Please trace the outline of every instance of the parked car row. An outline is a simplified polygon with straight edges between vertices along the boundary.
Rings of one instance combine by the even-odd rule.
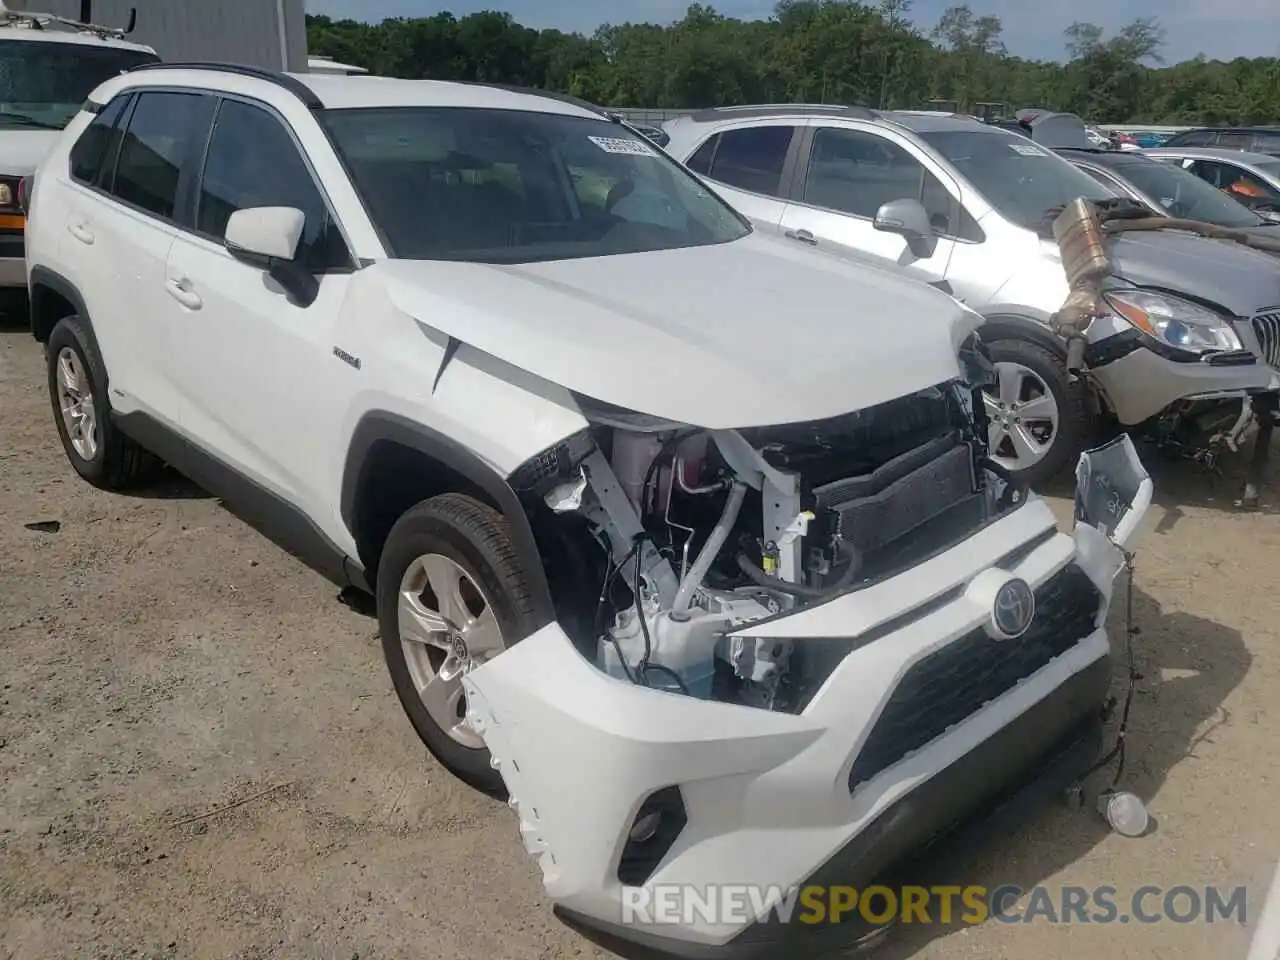
[[[1079,119],[1042,113],[1027,120],[1022,134],[964,117],[874,111],[859,107],[770,106],[710,110],[666,123],[670,150],[766,232],[843,259],[865,262],[945,288],[984,316],[983,337],[1001,375],[986,395],[992,455],[1016,475],[1036,485],[1070,466],[1107,420],[1196,451],[1225,436],[1235,447],[1256,406],[1273,408],[1280,354],[1280,259],[1245,247],[1178,233],[1124,236],[1114,241],[1114,268],[1105,296],[1112,311],[1088,329],[1087,382],[1072,377],[1061,340],[1049,327],[1070,291],[1059,250],[1052,242],[1052,218],[1076,197],[1108,202],[1125,193],[1056,154],[1055,148],[1069,147],[1074,159],[1101,162],[1109,154],[1089,148]],[[1239,205],[1215,213],[1257,230],[1269,228]]]
[[[560,916],[609,948],[682,957],[779,956],[800,937],[853,938],[876,931],[696,915],[679,925],[618,924],[637,887],[728,881],[780,888],[828,879],[866,887],[958,829],[1059,789],[1096,764],[1111,674],[1105,611],[1151,487],[1127,439],[1090,456],[1103,465],[1081,488],[1079,524],[1067,535],[1025,482],[1078,454],[1093,397],[1069,378],[1045,320],[1066,294],[1062,268],[1036,232],[1048,209],[1102,186],[1033,141],[951,121],[770,108],[701,114],[667,132],[686,167],[612,115],[564,97],[458,83],[275,74],[246,67],[145,64],[94,89],[28,184],[27,266],[33,334],[45,345],[52,413],[70,465],[89,482],[113,490],[145,483],[162,461],[178,467],[336,582],[373,595],[391,681],[414,729],[439,761],[469,783],[508,795]],[[1271,376],[1243,345],[1252,328],[1228,313],[1143,287],[1127,273],[1107,291],[1113,309],[1090,363],[1111,372],[1105,402],[1135,423],[1206,390],[1239,401]],[[1149,247],[1180,252],[1152,237],[1125,256],[1141,278]],[[1270,281],[1252,263],[1236,311]],[[1190,272],[1198,251],[1165,270]]]

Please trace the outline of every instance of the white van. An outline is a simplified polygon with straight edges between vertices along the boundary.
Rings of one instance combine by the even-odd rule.
[[[124,40],[129,28],[111,28],[82,23],[47,14],[11,11],[0,1],[0,291],[26,288],[24,236],[25,224],[23,183],[57,140],[65,126],[80,111],[90,92],[105,80],[141,64],[160,60],[152,48]]]

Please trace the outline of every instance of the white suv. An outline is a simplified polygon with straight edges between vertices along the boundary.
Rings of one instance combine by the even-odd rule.
[[[1111,671],[1103,624],[1121,551],[1092,525],[1062,535],[1050,510],[987,460],[976,393],[991,371],[974,336],[978,316],[935,289],[765,238],[653,144],[589,105],[488,86],[162,65],[104,83],[36,175],[30,237],[33,331],[46,345],[55,423],[73,467],[108,489],[140,481],[159,457],[182,469],[336,580],[374,593],[390,678],[415,729],[438,759],[473,785],[510,794],[561,914],[602,940],[621,935],[682,956],[772,944],[789,932],[721,916],[669,927],[616,929],[630,887],[714,880],[792,885],[836,856],[849,883],[875,878],[898,858],[1027,788],[1066,783],[1094,761]]]
[[[1088,144],[1083,122],[1071,115],[1041,114],[1023,128],[1029,137],[967,117],[820,105],[765,105],[711,109],[665,123],[669,150],[765,232],[781,235],[788,243],[891,269],[949,291],[986,317],[982,333],[1001,376],[988,397],[993,457],[1034,487],[1070,467],[1099,431],[1117,425],[1179,452],[1216,456],[1220,447],[1239,449],[1254,420],[1268,420],[1280,381],[1266,362],[1280,368],[1280,261],[1260,251],[1171,231],[1115,236],[1107,242],[1108,267],[1099,315],[1086,332],[1086,379],[1069,375],[1065,341],[1054,332],[1054,319],[1070,292],[1053,225],[1061,209],[1080,198],[1109,205],[1118,195],[1052,151],[1051,146]]]

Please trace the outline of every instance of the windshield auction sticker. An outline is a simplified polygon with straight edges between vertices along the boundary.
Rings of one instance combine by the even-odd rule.
[[[630,138],[616,138],[593,136],[587,137],[602,150],[608,153],[644,156],[654,156],[654,151],[641,141]]]

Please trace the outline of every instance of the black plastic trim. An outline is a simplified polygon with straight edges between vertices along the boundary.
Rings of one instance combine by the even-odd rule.
[[[1049,802],[1088,770],[1101,751],[1103,710],[1111,679],[1111,656],[1100,657],[991,737],[891,805],[799,886],[852,886],[861,891],[873,884],[931,886],[941,866],[1013,831],[1020,821]],[[592,918],[556,904],[555,916],[592,942],[628,960],[773,960],[814,956],[846,950],[876,930],[853,913],[845,924],[805,924],[802,909],[797,909],[790,925],[772,919],[754,924],[723,945],[700,944]]]
[[[630,824],[632,830],[647,816],[658,815],[659,821],[654,834],[650,837],[638,840],[629,836],[621,854],[616,874],[618,880],[625,885],[640,886],[650,879],[688,824],[688,817],[682,794],[678,786],[669,786],[656,791],[647,797]]]
[[[1255,365],[1259,362],[1259,358],[1247,350],[1237,350],[1211,354],[1204,357],[1204,362],[1211,366],[1250,366]]]
[[[71,304],[75,312],[87,326],[90,337],[94,336],[93,323],[82,296],[73,283],[60,274],[44,266],[36,265],[30,269],[28,305],[31,329],[34,337],[40,342],[46,342],[51,329],[42,331],[37,323],[37,310],[40,305],[39,298],[35,295],[37,287],[44,287],[56,293]]]
[[[1086,346],[1084,356],[1087,367],[1095,369],[1108,365],[1144,348],[1173,363],[1242,366],[1257,365],[1258,358],[1248,351],[1230,351],[1214,354],[1204,354],[1180,349],[1156,339],[1136,329],[1131,329]]]
[[[324,104],[315,91],[304,83],[289,75],[281,72],[245,64],[210,61],[210,62],[193,61],[191,62],[167,62],[145,63],[130,69],[129,74],[145,71],[168,70],[201,70],[231,74],[264,80],[273,83],[297,97],[311,110],[324,109]]]
[[[340,506],[341,518],[354,537],[357,506],[364,495],[377,495],[364,489],[364,468],[374,444],[383,441],[390,441],[417,451],[466,478],[491,497],[509,523],[511,535],[533,592],[534,615],[541,627],[555,621],[555,611],[540,552],[527,516],[515,493],[506,480],[461,444],[423,425],[387,411],[371,411],[362,417],[352,434],[344,468]]]
[[[1054,352],[1066,363],[1066,349],[1064,341],[1055,334],[1046,324],[1033,318],[1011,313],[998,313],[984,316],[984,323],[978,328],[983,343],[989,345],[1000,339],[1021,339],[1034,343]]]
[[[25,240],[24,233],[19,231],[0,231],[0,259],[25,259]]]
[[[118,414],[113,412],[112,419],[121,430],[182,474],[221,499],[231,512],[288,552],[339,586],[368,589],[359,566],[335,544],[299,509],[145,413]]]
[[[1085,364],[1090,369],[1099,369],[1124,358],[1144,347],[1143,336],[1137,329],[1124,331],[1117,335],[1097,342],[1087,344],[1084,353]]]

